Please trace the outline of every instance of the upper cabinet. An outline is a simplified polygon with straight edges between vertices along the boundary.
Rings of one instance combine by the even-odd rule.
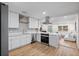
[[[29,22],[29,17],[27,17],[23,15],[19,15],[19,22],[21,23],[28,24]]]
[[[29,28],[38,28],[38,19],[30,18],[29,19]]]
[[[11,12],[10,10],[8,17],[8,28],[19,28],[19,14],[14,12]]]
[[[29,24],[29,17],[27,17],[23,15],[19,15],[19,30],[22,31],[26,32],[28,30]]]

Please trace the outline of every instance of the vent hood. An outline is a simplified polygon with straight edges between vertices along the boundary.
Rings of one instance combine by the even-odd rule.
[[[48,16],[45,17],[45,22],[42,23],[45,24],[53,24],[49,22],[50,17]]]

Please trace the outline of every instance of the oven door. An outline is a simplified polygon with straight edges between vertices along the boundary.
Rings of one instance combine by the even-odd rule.
[[[49,36],[47,35],[41,35],[41,42],[49,44]]]

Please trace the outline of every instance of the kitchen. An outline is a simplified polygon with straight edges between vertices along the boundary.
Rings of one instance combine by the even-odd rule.
[[[70,9],[71,8],[76,8],[75,6],[78,6],[76,3],[69,3],[65,4],[57,3],[37,3],[39,4],[35,3],[13,3],[9,2],[11,3],[4,3],[7,4],[9,8],[8,9],[8,50],[9,56],[20,56],[18,55],[24,56],[31,55],[29,56],[34,55],[32,56],[37,55],[35,56],[40,55],[45,55],[43,56],[50,55],[67,55],[67,53],[68,53],[70,54],[68,55],[72,55],[75,50],[76,51],[78,51],[73,49],[78,49],[79,47],[78,45],[79,43],[77,34],[78,30],[78,18],[79,14],[73,12],[73,9],[72,12],[74,13],[69,13],[68,12],[70,12]],[[65,5],[65,6],[69,11],[66,11],[68,13],[67,15],[65,12],[64,14],[63,10],[64,10],[64,6],[63,9],[62,7],[62,5]],[[61,10],[61,7],[62,9],[62,11],[62,13],[61,13],[57,11],[58,13],[59,14],[53,13],[55,12],[54,11],[58,9],[58,7],[60,7],[59,10]],[[72,54],[70,53],[69,52],[70,50],[71,52],[71,48],[73,51]],[[71,7],[68,9],[68,7],[66,5],[68,5]],[[75,52],[74,55],[79,55]],[[49,8],[49,6],[52,7],[54,8]],[[74,7],[71,6],[74,5],[74,6]],[[47,11],[52,11],[50,12],[49,12]],[[65,50],[68,49],[68,51]],[[51,12],[52,12],[53,12],[52,14]],[[62,52],[63,51],[65,52]]]
[[[39,25],[38,24],[38,20],[31,17],[30,19],[30,17],[26,17],[13,12],[10,12],[9,16],[10,14],[9,19],[10,17],[10,21],[9,24],[10,22],[9,27],[9,50],[15,49],[27,44],[30,44],[34,41],[42,42],[49,44],[47,45],[58,47],[58,44],[59,40],[58,42],[59,38],[58,35],[53,33],[48,32],[44,32],[42,28],[40,32],[40,27],[38,27]],[[45,39],[46,38],[47,40],[47,42],[45,42],[44,38]],[[16,22],[15,24],[15,20],[17,20]],[[51,39],[54,38],[54,40]],[[47,22],[46,24],[48,24]],[[46,37],[44,36],[48,36]],[[49,24],[50,26],[50,23]]]

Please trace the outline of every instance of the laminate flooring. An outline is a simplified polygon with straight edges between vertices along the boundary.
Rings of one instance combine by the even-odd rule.
[[[13,50],[9,52],[9,56],[79,56],[79,50],[76,48],[72,48],[63,46],[59,46],[59,48],[57,48],[49,46],[46,45],[38,42],[34,42],[36,43],[26,45],[17,49]]]

